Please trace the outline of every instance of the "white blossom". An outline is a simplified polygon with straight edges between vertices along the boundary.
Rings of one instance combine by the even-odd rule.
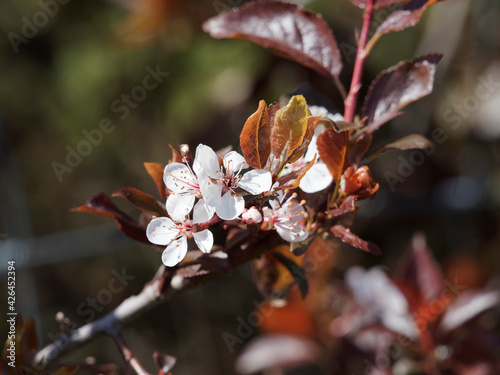
[[[201,192],[206,202],[210,205],[214,207],[217,214],[221,219],[230,220],[237,218],[243,212],[245,204],[243,197],[237,195],[236,189],[241,189],[253,195],[257,195],[270,190],[272,183],[272,177],[269,171],[261,170],[257,169],[251,170],[242,175],[241,170],[249,167],[243,156],[236,152],[232,151],[226,154],[223,159],[222,166],[220,166],[216,153],[208,146],[201,144],[197,147],[196,154],[196,159],[199,163],[201,169],[206,177],[202,181],[200,178],[200,186]]]
[[[166,208],[168,213],[174,220],[181,221],[190,213],[193,208],[196,198],[201,198],[200,182],[205,176],[195,156],[192,170],[188,164],[173,162],[165,167],[163,178],[166,186],[170,191],[169,195],[166,202]]]
[[[263,207],[264,221],[263,227],[274,227],[280,236],[285,240],[289,242],[299,242],[305,240],[309,236],[309,232],[300,222],[305,218],[306,212],[303,207],[305,201],[298,202],[292,200],[298,196],[295,192],[289,199],[282,203],[284,195],[278,197],[278,199],[269,201],[271,208],[267,207]]]
[[[196,224],[203,223],[211,219],[214,213],[213,207],[208,206],[202,199],[194,206],[193,215],[193,220],[175,221],[169,218],[165,217],[154,218],[147,227],[146,232],[148,240],[154,244],[159,245],[167,245],[162,254],[162,261],[166,266],[170,267],[174,266],[184,259],[188,249],[187,239],[193,237],[195,242],[200,250],[206,253],[210,252],[214,242],[212,232],[207,229],[200,231],[196,231]]]

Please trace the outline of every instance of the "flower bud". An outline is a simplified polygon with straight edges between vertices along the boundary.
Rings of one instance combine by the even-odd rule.
[[[249,225],[261,223],[262,221],[262,216],[258,209],[252,206],[250,209],[245,209],[243,213],[242,214],[242,219],[243,223],[249,224]]]
[[[342,177],[340,185],[341,190],[344,194],[349,195],[356,195],[361,198],[366,197],[373,194],[378,189],[379,185],[375,183],[372,179],[370,171],[367,166],[363,166],[355,170],[354,167],[350,166],[345,171]]]

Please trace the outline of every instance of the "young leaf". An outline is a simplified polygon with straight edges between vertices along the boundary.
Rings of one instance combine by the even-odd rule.
[[[339,224],[337,224],[330,229],[333,235],[341,239],[342,241],[362,250],[369,252],[375,255],[380,255],[381,252],[377,245],[373,244],[373,243],[362,240],[361,238],[354,234],[347,228]]]
[[[155,183],[159,192],[160,196],[163,201],[166,201],[167,198],[166,187],[163,180],[164,168],[165,167],[158,163],[145,162],[144,167]]]
[[[312,159],[309,163],[304,165],[298,169],[291,172],[283,176],[280,176],[277,180],[279,184],[274,190],[296,189],[300,184],[301,180],[310,168],[314,165],[316,159]]]
[[[378,9],[401,3],[406,3],[410,0],[375,0],[373,6],[374,9]],[[368,0],[348,0],[352,3],[363,9],[366,8]]]
[[[317,139],[317,146],[320,158],[326,165],[335,182],[338,183],[342,175],[345,159],[347,138],[348,134],[347,132],[338,133],[334,129],[330,128],[331,129],[326,129],[321,133],[319,135]]]
[[[279,55],[310,68],[332,80],[338,76],[342,68],[341,54],[336,42],[328,26],[321,17],[313,13],[306,11],[301,7],[295,4],[276,1],[259,1],[246,4],[238,8],[223,13],[210,19],[203,24],[203,30],[215,38],[236,38],[250,41],[269,49]]]
[[[302,95],[298,95],[292,97],[287,105],[276,112],[274,120],[274,125],[271,134],[271,152],[283,163],[287,160],[294,150],[302,144],[308,125],[308,112],[306,100]]]
[[[270,133],[269,116],[266,104],[264,100],[260,100],[257,111],[249,117],[244,126],[240,136],[240,146],[244,157],[248,165],[257,169],[261,169],[265,166],[271,150],[270,139]]]
[[[150,195],[139,190],[135,188],[129,187],[119,189],[112,194],[113,197],[121,197],[126,199],[139,209],[152,215],[161,216],[168,216],[166,209],[155,199]]]
[[[300,291],[303,299],[305,298],[308,292],[308,285],[306,277],[302,269],[292,260],[279,252],[271,253],[272,257],[279,261],[283,266],[285,266],[290,273],[293,277]]]
[[[307,127],[302,144],[291,154],[286,163],[293,163],[298,160],[302,156],[303,156],[307,149],[311,141],[314,134],[314,130],[315,128],[323,117],[320,115],[314,116],[316,115],[308,116],[307,123]]]
[[[435,54],[430,54],[411,61],[404,61],[396,65],[381,73],[372,83],[370,87],[365,101],[364,110],[364,114],[367,118],[366,124],[368,133],[371,133],[378,129],[381,125],[399,115],[402,108],[411,103],[431,93],[432,91],[437,64],[441,58],[441,55]]]
[[[417,24],[426,8],[436,3],[441,0],[411,0],[401,9],[395,11],[388,16],[377,29],[374,36],[374,40],[378,39],[382,35],[391,32],[400,31],[407,28],[415,26]]]
[[[146,228],[133,219],[117,207],[105,193],[99,193],[88,200],[86,204],[74,207],[71,211],[80,212],[89,212],[115,220],[120,230],[130,237],[136,240],[149,244],[150,243],[146,236]]]
[[[370,153],[366,158],[366,163],[381,155],[388,151],[399,150],[424,149],[432,148],[432,143],[426,138],[422,136],[417,134],[413,134],[404,137],[400,139],[385,145]]]

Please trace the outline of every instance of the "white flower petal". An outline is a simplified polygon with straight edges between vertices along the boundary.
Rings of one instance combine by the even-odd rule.
[[[204,200],[205,199],[200,199],[196,205],[194,206],[193,217],[193,224],[204,223],[211,219],[213,216],[215,212],[215,208],[214,207],[207,204]]]
[[[152,220],[148,225],[146,230],[146,234],[149,241],[155,244],[160,245],[166,245],[170,243],[175,237],[179,235],[179,231],[176,229],[176,225],[170,218],[164,217],[160,217]]]
[[[171,243],[167,247],[162,254],[162,261],[164,265],[168,267],[172,267],[176,265],[183,260],[187,252],[187,241],[186,237],[181,237],[180,239]]]
[[[203,197],[207,204],[212,205],[210,206],[215,206],[218,201],[220,201],[222,193],[222,186],[217,184],[208,177],[200,181],[200,189]]]
[[[224,195],[215,205],[216,212],[219,217],[224,220],[231,220],[237,218],[243,211],[245,206],[245,202],[243,198],[238,196],[236,197],[231,196],[231,192],[229,191],[224,194]]]
[[[204,230],[199,232],[193,233],[193,237],[198,247],[201,251],[205,253],[209,253],[211,250],[214,242],[213,235],[211,231],[207,229]]]
[[[242,155],[235,151],[231,151],[224,156],[223,161],[223,165],[226,171],[226,172],[230,172],[237,173],[242,169],[245,169],[249,167],[244,158]]]
[[[196,192],[198,183],[196,176],[194,176],[192,172],[186,165],[181,163],[174,162],[169,164],[165,167],[163,179],[165,184],[168,189],[177,193],[192,192]]]
[[[320,191],[324,189],[330,185],[333,179],[326,165],[320,161],[314,164],[305,175],[301,180],[300,185],[299,184],[300,189],[307,193],[312,193]]]
[[[245,173],[239,182],[238,186],[241,188],[254,195],[258,195],[259,194],[270,190],[272,185],[272,176],[270,172],[265,170],[258,169],[254,169]]]
[[[315,155],[317,154],[319,155],[317,147],[317,139],[320,133],[325,129],[324,125],[319,124],[315,127],[313,136],[305,154],[304,153],[303,159],[305,163],[312,161]]]
[[[195,159],[203,171],[210,177],[216,179],[220,179],[220,168],[217,156],[213,149],[205,145],[201,144],[197,147],[196,152]]]
[[[273,215],[273,210],[268,207],[263,207],[262,210],[263,214],[265,218],[271,218]]]
[[[282,239],[289,242],[299,242],[305,240],[309,235],[308,231],[303,227],[299,225],[295,225],[293,231],[287,226],[276,224],[275,227],[276,230]]]
[[[190,213],[193,207],[195,200],[195,194],[170,194],[166,202],[166,208],[168,213],[174,220],[179,221],[184,221],[186,215]]]

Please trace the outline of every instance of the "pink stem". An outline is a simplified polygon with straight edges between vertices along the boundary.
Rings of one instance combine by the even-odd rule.
[[[344,118],[346,122],[353,122],[359,93],[361,86],[361,80],[366,56],[365,48],[367,43],[370,25],[372,20],[374,11],[373,6],[375,0],[368,0],[367,5],[364,11],[363,20],[363,24],[361,34],[359,40],[355,63],[354,66],[350,89],[347,97],[344,102],[345,106]]]

